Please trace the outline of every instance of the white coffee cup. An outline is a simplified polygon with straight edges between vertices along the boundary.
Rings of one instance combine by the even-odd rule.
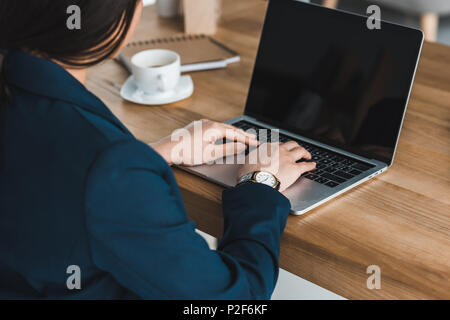
[[[131,60],[133,76],[139,89],[149,94],[158,94],[169,93],[174,90],[179,82],[181,73],[181,67],[180,56],[175,52],[169,50],[159,49],[153,49],[140,52],[133,56]]]

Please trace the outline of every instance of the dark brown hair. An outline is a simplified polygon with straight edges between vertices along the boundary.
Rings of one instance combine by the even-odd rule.
[[[36,0],[30,1],[0,0],[0,51],[6,52],[13,49],[17,49],[36,54],[47,59],[53,60],[67,66],[76,68],[87,67],[100,63],[112,55],[120,47],[126,36],[131,25],[139,0]],[[69,7],[74,5],[79,6],[81,14],[81,29],[70,30],[67,26],[67,21],[71,15],[67,13]],[[5,102],[7,83],[0,79],[0,101]]]

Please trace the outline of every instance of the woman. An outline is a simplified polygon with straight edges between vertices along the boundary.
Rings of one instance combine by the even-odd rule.
[[[92,1],[86,0],[40,0],[21,5],[15,0],[1,0],[0,5],[0,49],[5,52],[2,69],[1,91],[0,226],[0,296],[4,298],[161,299],[261,299],[270,298],[277,279],[280,239],[290,208],[289,202],[279,191],[266,185],[249,181],[223,193],[224,234],[217,251],[210,251],[204,240],[195,233],[194,224],[188,220],[177,185],[169,165],[174,144],[167,138],[149,146],[137,140],[100,100],[85,88],[86,69],[118,54],[132,36],[141,15],[142,2],[137,0]],[[240,176],[257,171],[266,170],[280,181],[282,191],[291,185],[303,173],[314,168],[312,163],[295,163],[302,158],[310,159],[310,155],[296,143],[290,142],[279,147],[280,171],[259,164],[242,166]],[[213,128],[220,132],[218,138],[234,141],[225,146],[227,151],[240,152],[248,145],[257,145],[256,137],[229,126],[203,120],[204,129]],[[82,17],[80,31],[66,28],[67,8],[72,5],[80,6]],[[200,148],[217,147],[213,141],[202,139]],[[185,164],[194,164],[190,158],[182,159]],[[74,277],[79,270],[80,284]]]

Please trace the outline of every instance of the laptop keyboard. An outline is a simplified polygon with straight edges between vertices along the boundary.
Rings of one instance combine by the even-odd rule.
[[[332,188],[336,187],[345,182],[353,178],[374,167],[374,165],[368,164],[333,152],[318,146],[280,134],[279,138],[281,142],[295,141],[311,153],[312,157],[311,161],[317,164],[316,169],[313,171],[305,173],[302,177],[316,182]],[[268,129],[266,128],[260,127],[245,121],[241,121],[232,125],[245,131],[252,129],[256,130],[259,141],[263,143],[271,140],[271,131],[267,130],[267,137],[260,137],[260,129]],[[304,159],[297,162],[305,161]]]

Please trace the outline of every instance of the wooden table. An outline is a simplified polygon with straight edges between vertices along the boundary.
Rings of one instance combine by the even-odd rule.
[[[450,48],[442,45],[426,43],[424,49],[396,158],[396,163],[388,172],[303,216],[289,218],[282,240],[280,267],[349,299],[410,298],[450,299],[450,212],[449,208],[450,104]],[[157,107],[144,107],[123,101],[119,95],[120,88],[128,76],[122,67],[112,61],[91,70],[88,77],[88,87],[103,100],[139,139],[148,142],[154,141],[195,120],[206,118],[223,121],[242,114],[245,102],[267,3],[262,0],[228,0],[224,2],[222,21],[216,38],[240,52],[243,61],[224,70],[202,72],[192,74],[196,91],[192,98],[172,105]],[[216,237],[221,237],[223,223],[221,213],[221,187],[174,168],[190,217],[197,222],[198,228]],[[159,19],[151,7],[146,8],[136,38],[143,39],[172,35],[183,31],[183,21]],[[368,290],[366,268],[377,264],[381,269],[381,290]]]

